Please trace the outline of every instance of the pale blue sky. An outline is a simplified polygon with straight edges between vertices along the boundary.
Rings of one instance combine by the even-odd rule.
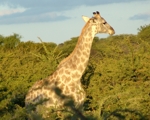
[[[0,34],[6,36],[13,35],[11,34],[16,33],[22,36],[21,41],[29,41],[40,42],[37,37],[40,37],[43,41],[48,42],[62,43],[67,40],[73,37],[79,36],[82,28],[85,24],[81,17],[83,15],[90,17],[92,17],[92,13],[95,11],[99,11],[102,17],[106,19],[106,20],[115,30],[117,34],[137,34],[137,29],[141,26],[146,24],[150,24],[150,0],[77,0],[73,1],[69,0],[26,0],[0,0]],[[102,34],[96,35],[101,38],[106,37],[109,35]]]

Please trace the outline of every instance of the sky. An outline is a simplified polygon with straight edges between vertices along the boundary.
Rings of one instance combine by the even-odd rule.
[[[7,36],[14,35],[12,34],[16,33],[22,36],[21,41],[27,41],[40,42],[39,37],[45,42],[53,42],[59,44],[71,39],[73,37],[79,36],[82,29],[85,23],[82,19],[82,15],[89,16],[87,17],[92,17],[92,13],[95,11],[99,11],[102,17],[115,29],[116,35],[123,34],[137,34],[138,30],[137,29],[141,26],[150,24],[150,0],[0,0],[0,35]],[[97,36],[100,38],[108,37],[110,35],[104,34],[99,34],[95,36]]]

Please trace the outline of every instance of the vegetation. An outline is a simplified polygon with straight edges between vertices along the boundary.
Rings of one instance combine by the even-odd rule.
[[[66,106],[70,108],[70,113],[64,111],[64,116],[68,119],[78,118],[82,119],[97,120],[142,120],[146,120],[150,119],[150,50],[150,25],[146,25],[140,27],[137,35],[128,34],[109,36],[111,37],[100,39],[95,37],[92,48],[90,60],[86,70],[81,80],[87,96],[84,105],[84,109],[82,113],[76,109],[72,107],[74,103],[71,100]],[[26,94],[29,89],[36,81],[46,77],[50,75],[56,68],[59,62],[64,58],[69,55],[74,48],[78,38],[76,36],[70,40],[63,43],[64,44],[57,45],[54,43],[46,43],[42,42],[40,38],[41,43],[35,43],[30,41],[26,42],[20,42],[21,35],[15,34],[7,37],[0,36],[0,120],[25,120],[28,118],[32,120],[43,120],[42,116],[34,113],[27,113],[25,107],[24,99]],[[60,119],[52,109],[51,111],[50,118],[45,118],[45,120],[52,119]],[[44,111],[41,105],[41,115],[43,111]]]

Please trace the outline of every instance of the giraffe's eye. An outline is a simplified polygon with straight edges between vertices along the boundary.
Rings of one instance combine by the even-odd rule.
[[[108,23],[106,22],[102,23],[104,24]]]

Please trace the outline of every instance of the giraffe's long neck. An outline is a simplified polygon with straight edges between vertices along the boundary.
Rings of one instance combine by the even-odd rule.
[[[91,47],[92,45],[93,39],[96,33],[95,32],[96,27],[94,26],[90,26],[90,24],[88,21],[82,30],[81,34],[79,38],[76,46],[72,53],[65,59],[59,64],[58,69],[61,69],[63,67],[68,68],[69,71],[75,71],[74,73],[74,77],[72,74],[73,79],[75,76],[79,81],[87,65],[89,59]]]

